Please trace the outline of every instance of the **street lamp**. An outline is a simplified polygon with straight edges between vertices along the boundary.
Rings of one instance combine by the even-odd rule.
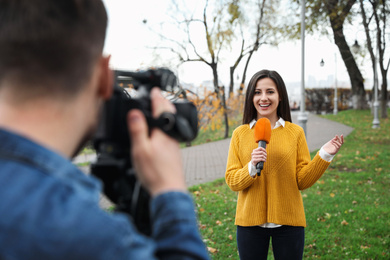
[[[360,50],[360,45],[359,45],[357,40],[355,40],[354,44],[352,46],[352,50],[356,55]]]
[[[378,47],[377,48],[376,53],[374,57],[374,105],[373,103],[374,109],[374,117],[372,125],[372,128],[377,129],[375,128],[380,128],[380,123],[378,113],[379,109],[378,92],[378,80],[377,63]]]
[[[305,80],[304,67],[305,59],[304,61],[305,53],[305,0],[302,0],[301,3],[301,56],[301,97],[300,112],[298,115],[298,121],[299,125],[303,128],[305,135],[307,135],[306,126],[306,122],[307,124],[308,117],[305,111]]]
[[[338,96],[337,91],[338,93],[337,86],[337,56],[335,52],[335,75],[334,92],[334,105],[333,114],[336,115],[337,115],[338,111]],[[321,59],[320,64],[321,67],[323,67],[325,63],[323,59]]]
[[[335,75],[334,92],[334,107],[333,114],[336,115],[337,115],[338,111],[338,97],[337,80],[337,55],[335,52]]]
[[[377,58],[379,50],[379,46],[376,46],[376,52],[374,56],[373,72],[374,76],[374,97],[373,110],[374,118],[372,124],[372,128],[377,129],[375,128],[380,128],[380,122],[378,113],[379,111],[378,91],[378,82],[377,63]],[[353,46],[352,47],[355,54],[359,52],[360,48],[360,46],[357,41],[356,39],[355,42]]]

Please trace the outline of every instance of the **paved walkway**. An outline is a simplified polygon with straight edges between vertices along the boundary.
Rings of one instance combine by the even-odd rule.
[[[182,154],[185,171],[187,185],[190,186],[207,182],[212,181],[219,178],[223,178],[225,174],[228,151],[230,143],[230,138],[219,141],[204,144],[182,149]],[[343,134],[345,136],[352,132],[353,128],[330,120],[324,119],[313,114],[308,114],[307,129],[307,141],[310,152],[320,149],[322,145],[337,135]],[[292,112],[292,120],[294,123],[298,123],[297,117],[299,112]]]
[[[230,138],[223,140],[185,148],[182,149],[182,157],[184,169],[185,170],[186,182],[189,187],[198,184],[209,182],[224,177],[226,168],[226,163],[230,142]],[[308,114],[307,129],[307,141],[310,152],[320,149],[322,145],[337,135],[343,134],[345,136],[352,132],[353,128],[342,124],[319,117],[313,114]],[[95,159],[96,155],[80,155],[74,161],[74,163],[79,163],[85,161],[90,161]],[[299,112],[292,112],[292,120],[294,123],[298,123],[297,117]],[[107,201],[102,197],[100,204],[105,208],[109,205]],[[81,167],[84,172],[88,173],[90,167]]]

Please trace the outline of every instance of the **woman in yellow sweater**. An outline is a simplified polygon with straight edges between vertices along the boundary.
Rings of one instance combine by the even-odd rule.
[[[300,191],[310,187],[321,177],[344,142],[343,135],[335,137],[324,145],[312,160],[311,159],[304,132],[300,126],[292,123],[288,97],[285,85],[280,75],[276,71],[262,70],[252,76],[248,86],[244,108],[243,124],[234,130],[230,145],[225,176],[226,182],[233,191],[238,191],[238,197],[235,223],[237,227],[237,242],[240,259],[267,259],[270,238],[272,237],[272,245],[275,259],[302,259],[304,246],[304,228],[306,224],[303,203]],[[268,118],[271,123],[272,132],[270,141],[265,150],[254,141],[254,126],[257,120],[264,117]],[[261,161],[265,162],[260,177],[256,173],[256,164]]]

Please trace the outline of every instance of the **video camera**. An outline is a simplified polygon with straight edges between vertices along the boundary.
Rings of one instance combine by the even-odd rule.
[[[140,109],[146,117],[149,129],[157,127],[173,138],[180,142],[191,142],[198,134],[198,123],[197,110],[194,104],[184,99],[172,100],[177,112],[175,114],[166,112],[156,119],[152,117],[151,108],[150,92],[153,87],[158,87],[164,91],[172,91],[177,83],[176,77],[170,69],[160,68],[136,72],[119,70],[115,71],[113,95],[104,105],[98,127],[93,140],[93,145],[97,153],[97,161],[91,165],[91,173],[101,179],[104,184],[104,193],[116,206],[117,211],[128,213],[132,218],[139,231],[147,235],[151,235],[151,226],[149,214],[149,204],[150,196],[137,179],[131,161],[129,132],[127,126],[127,113],[132,109]],[[136,95],[133,99],[121,85],[133,85]]]

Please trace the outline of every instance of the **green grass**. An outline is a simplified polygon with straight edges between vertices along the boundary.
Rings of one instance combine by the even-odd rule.
[[[390,204],[389,200],[390,190],[390,126],[389,119],[381,120],[380,129],[372,129],[372,116],[370,111],[349,110],[340,112],[337,116],[329,115],[323,117],[354,127],[354,131],[346,137],[344,145],[322,178],[310,188],[302,192],[305,208],[307,222],[304,259],[390,259]],[[238,259],[234,221],[237,193],[230,190],[225,183],[223,178],[210,183],[194,186],[190,188],[195,200],[201,233],[210,252],[212,259]],[[271,249],[268,259],[273,259]]]

